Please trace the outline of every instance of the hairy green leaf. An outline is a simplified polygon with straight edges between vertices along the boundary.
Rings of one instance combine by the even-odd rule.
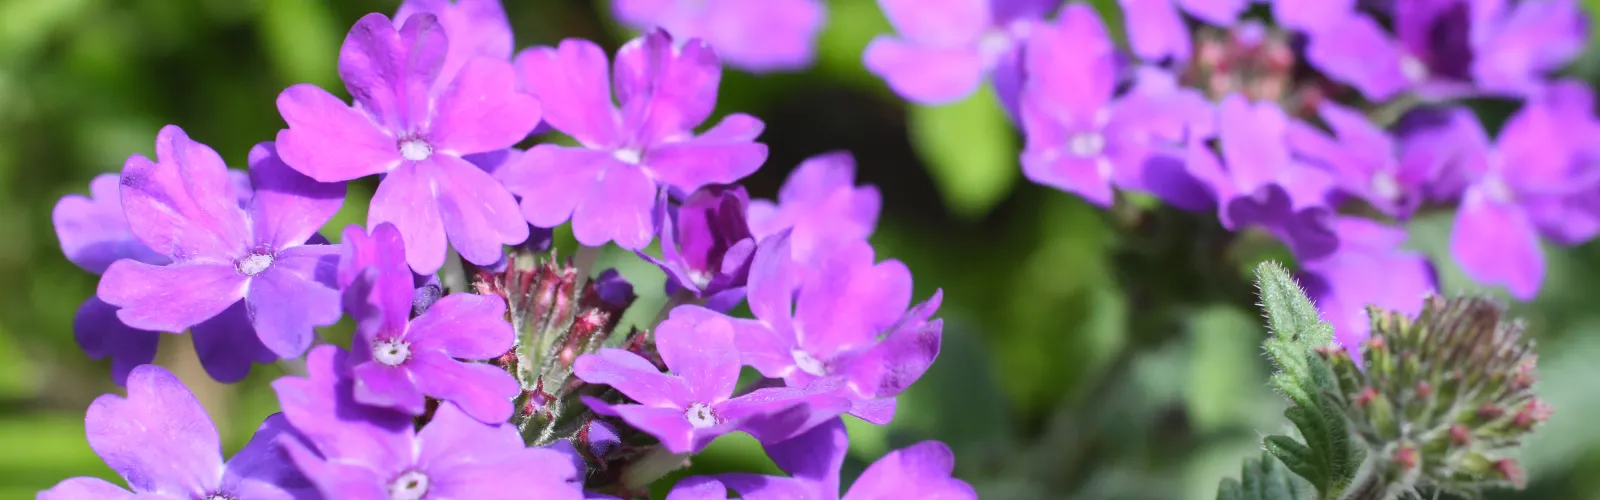
[[[1293,474],[1271,454],[1263,453],[1260,458],[1245,458],[1240,479],[1226,478],[1219,484],[1217,500],[1313,500],[1317,498],[1316,490],[1303,479]]]

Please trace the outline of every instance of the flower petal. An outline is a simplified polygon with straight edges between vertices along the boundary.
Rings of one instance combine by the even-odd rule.
[[[209,147],[193,141],[178,127],[169,125],[160,131],[156,144],[158,163],[137,155],[130,158],[125,165],[121,179],[121,200],[132,232],[153,251],[183,261],[200,259],[229,261],[242,255],[248,242],[248,226],[243,212],[237,205],[233,187],[222,158]]]
[[[279,131],[275,144],[285,163],[305,175],[322,182],[333,182],[349,180],[385,172],[403,162],[396,137],[389,131],[382,128],[358,108],[351,107],[321,88],[308,84],[298,84],[285,89],[277,99],[277,106],[289,128]]]
[[[868,243],[861,241],[834,249],[822,262],[817,271],[807,276],[800,289],[796,305],[795,324],[799,344],[813,356],[824,357],[871,342],[895,322],[910,305],[912,278],[910,271],[902,262],[893,259],[874,264],[874,252]]]
[[[1127,22],[1128,38],[1134,52],[1143,59],[1155,61],[1167,58],[1183,61],[1189,60],[1191,53],[1190,37],[1187,25],[1171,0],[1120,0]]]
[[[610,169],[634,168],[617,161],[610,152],[543,144],[534,147],[500,171],[499,176],[509,190],[521,198],[521,212],[530,224],[546,228],[558,226],[568,221],[578,206],[590,197],[594,197],[603,175]]]
[[[305,498],[314,492],[308,480],[301,474],[278,443],[279,439],[297,439],[286,418],[279,412],[266,418],[247,444],[226,462],[222,490],[233,492],[241,498]]]
[[[425,393],[442,400],[451,402],[473,418],[486,424],[497,424],[506,422],[511,416],[513,411],[512,399],[520,393],[521,387],[519,382],[502,368],[489,364],[456,361],[438,351],[413,351],[412,358],[406,363],[416,378],[417,386]]]
[[[420,387],[410,366],[387,366],[375,361],[364,361],[351,368],[351,374],[355,382],[352,393],[355,401],[362,404],[399,411],[414,416],[423,415],[426,410],[424,393]],[[370,359],[370,345],[358,342],[351,347],[356,349],[356,359]]]
[[[795,292],[799,285],[798,269],[792,257],[790,231],[787,230],[766,238],[760,243],[752,260],[749,281],[748,303],[753,314],[763,323],[777,330],[787,332],[792,331],[793,302]]]
[[[613,164],[606,170],[591,194],[578,205],[572,215],[572,230],[576,241],[587,246],[600,246],[611,240],[624,249],[633,250],[641,249],[650,243],[656,231],[652,210],[657,193],[657,186],[639,167]]]
[[[400,232],[404,241],[407,259],[414,271],[423,274],[432,274],[442,267],[446,255],[446,235],[439,204],[430,172],[424,172],[421,164],[409,162],[392,171],[381,181],[373,197],[367,219],[367,227],[374,227],[386,222],[394,225]]]
[[[245,301],[238,301],[216,316],[191,327],[192,342],[198,358],[208,375],[219,382],[230,383],[237,382],[245,378],[254,363],[269,363],[279,358],[263,344],[251,324]]]
[[[716,54],[704,40],[690,38],[678,46],[665,31],[655,30],[629,42],[619,49],[614,63],[613,82],[625,126],[632,129],[633,142],[641,146],[653,146],[692,131],[709,117],[714,107],[721,76],[721,64]]]
[[[754,117],[737,113],[728,116],[716,126],[701,136],[656,147],[648,152],[643,162],[662,182],[687,191],[693,191],[707,184],[730,184],[755,172],[768,158],[768,146],[752,141],[764,129],[764,124]]]
[[[741,365],[734,341],[734,329],[728,318],[708,311],[692,311],[680,315],[675,312],[654,330],[655,345],[663,361],[674,375],[682,378],[695,401],[710,403],[726,399],[732,395],[737,384]]]
[[[62,481],[50,489],[38,493],[37,500],[83,500],[88,499],[111,500],[125,500],[134,498],[135,494],[102,479],[93,477],[74,477]]]
[[[769,444],[764,447],[767,454],[779,468],[786,472],[793,478],[818,484],[821,490],[826,492],[839,491],[840,471],[849,448],[849,437],[842,419],[836,418],[813,428],[806,432],[785,441]]]
[[[101,274],[113,261],[128,258],[152,264],[165,264],[168,257],[153,252],[132,234],[120,203],[119,176],[115,174],[101,174],[90,183],[92,197],[72,194],[62,197],[52,211],[52,221],[63,252],[70,261],[92,273]]]
[[[708,436],[698,432],[703,430],[692,427],[686,416],[684,409],[675,407],[655,407],[631,404],[609,405],[598,399],[588,396],[582,396],[582,400],[592,409],[600,414],[617,416],[635,428],[657,438],[665,449],[674,453],[695,453],[716,436]],[[717,427],[708,427],[707,429],[717,429]]]
[[[1086,4],[1071,4],[1063,9],[1055,25],[1040,25],[1028,37],[1025,55],[1028,80],[1022,98],[1037,107],[1049,117],[1071,128],[1092,130],[1099,129],[1102,111],[1112,99],[1117,81],[1115,54],[1104,25],[1094,8]]]
[[[507,496],[508,492],[521,492],[510,496],[535,492],[538,498],[556,500],[582,500],[583,491],[567,482],[577,477],[577,470],[565,455],[555,450],[525,447],[515,428],[509,425],[488,425],[474,421],[452,406],[442,404],[433,419],[418,435],[418,462],[430,475],[428,495],[444,498],[498,498]]]
[[[129,327],[151,331],[179,332],[214,316],[244,297],[249,278],[238,272],[232,264],[190,263],[155,266],[131,260],[121,260],[112,264],[99,283],[98,296],[107,303],[120,308],[117,316]]]
[[[349,355],[339,347],[324,344],[312,350],[306,357],[307,377],[282,377],[272,383],[285,416],[299,434],[305,437],[325,458],[366,467],[389,467],[410,461],[413,454],[413,421],[410,416],[399,412],[358,404],[352,397],[354,384]],[[313,480],[324,481],[308,470],[301,463],[301,467]],[[295,457],[297,464],[302,462],[301,457]]]
[[[1469,276],[1479,282],[1506,286],[1513,296],[1520,300],[1530,300],[1538,293],[1545,271],[1544,257],[1537,231],[1521,207],[1490,200],[1481,186],[1473,186],[1464,194],[1451,237],[1451,253]]]
[[[472,360],[490,359],[505,353],[514,347],[515,334],[510,324],[503,319],[506,308],[504,300],[497,296],[456,293],[441,298],[424,313],[411,321],[408,336],[413,346],[430,350],[437,350],[451,357]]]
[[[863,63],[869,72],[883,79],[894,92],[910,101],[927,105],[947,104],[966,98],[978,89],[989,70],[982,55],[976,48],[967,46],[930,46],[920,45],[889,36],[880,36],[869,43],[863,54]]]
[[[711,0],[706,7],[708,11],[694,35],[707,40],[729,66],[756,73],[799,70],[811,65],[816,56],[817,39],[824,26],[827,16],[826,4],[820,0],[774,0],[766,2],[752,2],[737,0]]]
[[[466,63],[475,58],[484,57],[502,61],[509,60],[514,49],[511,25],[499,0],[405,0],[400,6],[393,19],[404,21],[415,14],[424,12],[434,14],[442,26],[449,40],[447,53],[435,85],[436,89],[450,82]]]
[[[437,155],[432,163],[418,164],[419,172],[428,177],[437,201],[445,232],[451,244],[465,261],[478,265],[492,264],[502,257],[503,245],[517,244],[528,238],[528,227],[519,215],[516,200],[505,187],[486,173],[461,159],[446,155]]]
[[[620,114],[611,101],[606,54],[601,48],[588,40],[578,39],[565,39],[556,47],[535,47],[527,49],[517,55],[515,64],[518,76],[527,91],[538,98],[543,108],[545,121],[558,130],[573,137],[586,146],[594,148],[606,148],[620,145],[622,140],[620,132]]]
[[[279,157],[274,143],[266,142],[255,145],[249,153],[250,177],[254,194],[247,209],[256,243],[269,245],[274,250],[303,244],[336,214],[344,204],[345,186],[341,183],[320,183],[288,167]]]
[[[96,297],[91,296],[77,310],[74,320],[74,335],[79,345],[91,359],[111,358],[111,373],[113,381],[119,385],[125,385],[128,374],[137,366],[151,363],[156,355],[160,333],[136,329],[124,325],[116,314],[117,309]]]
[[[339,292],[335,284],[340,249],[333,245],[308,245],[290,248],[279,253],[271,265],[251,281],[246,300],[255,329],[263,344],[283,358],[297,358],[305,352],[315,335],[314,327],[333,325],[342,315]]]
[[[349,32],[341,47],[338,66],[340,75],[351,94],[362,108],[375,117],[377,122],[391,132],[414,130],[428,119],[429,93],[444,64],[449,44],[444,31],[433,14],[412,15],[399,24],[378,13],[371,13],[359,19]]]
[[[692,392],[682,379],[662,373],[653,364],[636,354],[624,350],[612,348],[603,348],[594,353],[580,356],[574,364],[574,374],[587,383],[609,385],[643,405],[679,408],[690,400]]]
[[[1310,63],[1334,80],[1354,87],[1371,101],[1384,101],[1409,88],[1413,84],[1402,69],[1401,53],[1397,43],[1370,17],[1352,12],[1330,21],[1311,37],[1306,56]]]
[[[219,436],[204,408],[184,384],[169,372],[155,365],[143,365],[133,370],[128,377],[128,396],[102,395],[90,405],[85,420],[87,439],[91,448],[136,491],[181,496],[199,495],[215,489],[219,484],[223,471]]]
[[[992,23],[990,1],[980,0],[879,0],[879,5],[893,27],[908,40],[921,44],[946,46],[976,43]]]
[[[1561,68],[1577,56],[1582,51],[1587,39],[1587,17],[1574,0],[1550,0],[1537,2],[1516,2],[1510,11],[1484,28],[1494,33],[1474,47],[1472,73],[1478,84],[1487,90],[1517,94],[1530,93],[1542,87],[1545,73]]]
[[[486,58],[477,58],[468,62],[435,103],[436,111],[429,125],[429,139],[436,149],[457,156],[501,150],[512,147],[528,136],[540,120],[541,107],[539,102],[529,95],[517,92],[515,68],[508,62]]]
[[[954,455],[948,446],[938,441],[925,441],[891,452],[867,468],[844,496],[843,500],[860,500],[904,496],[908,498],[932,498],[957,500],[978,498],[976,491],[968,484],[951,476],[954,465]]]

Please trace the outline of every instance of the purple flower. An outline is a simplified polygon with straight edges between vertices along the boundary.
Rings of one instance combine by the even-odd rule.
[[[1208,24],[1219,26],[1230,26],[1248,6],[1251,0],[1119,0],[1127,23],[1129,41],[1135,54],[1148,61],[1159,61],[1169,58],[1182,61],[1189,59],[1192,55],[1191,36],[1180,9]]]
[[[1333,212],[1325,205],[1333,180],[1326,172],[1298,163],[1292,159],[1286,141],[1289,119],[1275,103],[1264,102],[1252,104],[1240,94],[1230,94],[1220,104],[1218,110],[1218,138],[1223,162],[1195,142],[1187,158],[1190,173],[1210,187],[1218,202],[1220,219],[1225,228],[1262,227],[1284,241],[1298,258],[1306,260],[1321,258],[1333,252],[1339,243],[1333,229]]]
[[[675,211],[668,205],[666,196],[662,197],[657,217],[662,223],[662,258],[658,259],[641,252],[640,256],[660,267],[668,275],[667,292],[670,296],[678,290],[684,290],[696,297],[706,300],[707,307],[721,312],[730,309],[743,299],[750,261],[756,248],[756,240],[751,232],[745,216],[750,201],[743,187],[737,186],[712,185],[703,187],[692,194]]]
[[[1305,123],[1295,122],[1289,124],[1287,140],[1297,155],[1327,170],[1340,191],[1361,198],[1387,215],[1402,219],[1408,218],[1424,200],[1424,188],[1434,177],[1439,166],[1431,156],[1420,150],[1402,152],[1396,140],[1360,113],[1329,101],[1320,105],[1319,112],[1322,120],[1333,133],[1334,138]]]
[[[865,241],[850,242],[828,253],[814,268],[795,265],[790,254],[790,234],[783,233],[765,241],[757,251],[750,275],[749,304],[756,320],[734,319],[739,334],[734,338],[745,363],[754,367],[767,377],[782,378],[790,388],[805,387],[824,378],[842,378],[852,401],[851,414],[880,425],[892,419],[895,406],[894,397],[921,376],[938,355],[943,320],[929,320],[941,301],[942,291],[907,311],[911,296],[911,272],[896,259],[875,263],[873,250]]]
[[[619,417],[634,427],[657,437],[666,449],[675,453],[698,452],[717,437],[734,431],[744,431],[764,442],[775,442],[791,437],[841,413],[849,405],[832,386],[807,388],[762,388],[740,397],[733,397],[741,366],[739,351],[735,348],[734,329],[728,317],[694,306],[681,306],[654,330],[655,346],[671,374],[661,373],[652,363],[634,353],[610,347],[580,357],[574,365],[574,374],[587,383],[609,385],[639,404],[610,404],[595,397],[583,396],[585,403],[598,414]]]
[[[568,500],[583,499],[583,494],[570,483],[577,471],[562,453],[550,449],[525,447],[515,428],[507,424],[490,425],[474,420],[451,403],[442,403],[426,426],[417,431],[408,415],[381,408],[360,405],[351,397],[354,389],[350,356],[338,347],[324,345],[312,350],[307,357],[308,378],[284,377],[273,383],[288,420],[305,440],[283,443],[295,463],[327,498],[366,500],[529,497]]]
[[[1113,201],[1112,183],[1126,187],[1141,187],[1145,161],[1164,143],[1178,150],[1192,128],[1187,115],[1198,109],[1210,111],[1199,94],[1153,83],[1116,98],[1117,75],[1116,54],[1098,14],[1089,5],[1073,4],[1065,8],[1054,26],[1039,25],[1028,40],[1025,55],[1029,78],[1022,95],[1021,118],[1028,145],[1020,157],[1024,174],[1033,181],[1077,194],[1093,203],[1108,207]],[[1143,72],[1155,80],[1164,77],[1151,71]]]
[[[776,203],[768,200],[751,200],[748,212],[751,231],[759,239],[765,239],[791,227],[793,232],[791,237],[795,257],[805,263],[816,250],[834,247],[849,242],[867,239],[874,231],[881,207],[881,195],[875,186],[854,187],[855,161],[849,153],[840,151],[822,154],[803,161],[789,176],[780,190]]]
[[[219,434],[201,404],[179,379],[157,365],[143,365],[133,369],[127,380],[128,394],[126,398],[108,394],[100,396],[89,406],[84,424],[89,445],[111,469],[124,478],[132,492],[98,478],[82,477],[70,478],[37,495],[40,500],[138,499],[316,499],[315,492],[277,446],[278,441],[293,434],[280,414],[267,417],[250,441],[227,462],[222,461]]]
[[[705,41],[731,66],[754,72],[787,71],[803,69],[811,65],[815,57],[815,44],[827,17],[826,4],[820,0],[769,0],[758,2],[743,0],[618,0],[613,3],[613,11],[622,23],[643,31],[661,27],[679,39],[697,38]]]
[[[461,293],[445,295],[412,320],[415,300],[414,276],[406,263],[404,248],[399,231],[387,222],[374,228],[370,237],[357,225],[344,231],[344,254],[340,262],[339,279],[349,313],[359,321],[353,348],[354,399],[359,403],[396,409],[416,416],[425,412],[425,396],[455,403],[463,412],[485,423],[504,423],[514,410],[511,401],[521,390],[518,381],[501,368],[489,364],[458,361],[492,359],[514,348],[515,332],[504,319],[506,306],[500,297]]]
[[[895,92],[913,102],[934,105],[957,101],[976,91],[987,76],[993,72],[1002,101],[1012,101],[1022,76],[1017,53],[1033,22],[1055,8],[1059,2],[1050,0],[878,0],[879,5],[899,36],[879,36],[869,43],[862,57],[867,70],[884,79]]]
[[[1370,305],[1410,315],[1419,314],[1425,295],[1437,292],[1437,275],[1431,263],[1419,253],[1401,250],[1400,246],[1407,236],[1403,229],[1356,217],[1341,217],[1338,222],[1339,250],[1327,258],[1303,263],[1307,274],[1302,281],[1321,311],[1323,318],[1333,324],[1336,341],[1359,357],[1359,344],[1369,336],[1371,324],[1365,308]]]
[[[1313,35],[1321,32],[1330,22],[1356,9],[1359,0],[1255,0],[1256,4],[1271,3],[1274,17],[1278,25],[1309,33]]]
[[[438,94],[445,91],[468,62],[476,57],[486,57],[501,61],[510,61],[514,48],[511,27],[500,0],[404,0],[392,19],[402,22],[417,14],[433,14],[450,42],[437,77],[430,92]]]
[[[952,500],[977,499],[977,492],[965,482],[951,476],[954,466],[954,456],[949,447],[938,441],[924,441],[889,453],[868,467],[844,495],[840,495],[840,470],[848,450],[848,436],[841,419],[834,419],[792,439],[764,446],[768,456],[790,477],[778,477],[744,473],[724,473],[712,477],[700,476],[687,478],[679,482],[668,496],[668,500],[726,500],[726,489],[731,488],[747,500],[798,498],[821,500],[871,500],[893,498],[910,498]]]
[[[1482,129],[1476,129],[1469,140],[1459,143],[1464,152],[1453,166],[1466,182],[1451,239],[1451,252],[1468,275],[1481,282],[1506,286],[1514,297],[1524,301],[1536,296],[1544,274],[1544,259],[1540,243],[1542,228],[1557,229],[1562,221],[1547,218],[1565,215],[1564,211],[1548,209],[1579,197],[1590,197],[1600,180],[1600,169],[1596,169],[1594,146],[1600,138],[1600,126],[1592,116],[1593,98],[1588,89],[1578,82],[1564,82],[1530,101],[1507,121],[1492,147]],[[1574,243],[1577,235],[1554,231],[1564,243]]]
[[[333,276],[338,246],[305,244],[342,205],[344,188],[340,185],[318,183],[291,170],[278,159],[272,143],[260,143],[249,153],[250,173],[255,192],[247,208],[241,209],[221,158],[211,148],[191,140],[176,125],[163,128],[156,140],[158,163],[137,155],[129,159],[122,175],[121,199],[132,231],[147,247],[173,260],[169,265],[155,265],[125,258],[110,265],[99,285],[99,298],[120,309],[116,315],[131,329],[178,332],[192,327],[202,361],[209,355],[272,359],[260,350],[263,345],[278,357],[298,357],[309,345],[315,326],[331,325],[341,316]],[[260,343],[238,333],[238,320],[246,317]]]
[[[690,39],[679,48],[666,33],[658,30],[622,46],[616,57],[613,80],[620,111],[611,101],[604,53],[592,41],[565,39],[558,48],[533,47],[517,55],[517,64],[525,86],[545,103],[548,123],[577,140],[584,147],[567,147],[550,144],[537,145],[499,173],[508,186],[522,198],[522,211],[528,222],[540,227],[555,227],[571,218],[574,237],[585,246],[598,246],[612,240],[625,249],[638,250],[650,243],[657,225],[651,216],[660,186],[690,191],[707,184],[729,184],[754,172],[766,160],[767,146],[753,141],[764,130],[762,122],[746,114],[732,114],[698,137],[693,130],[708,118],[714,106],[721,72],[717,57],[705,42]]]
[[[1471,37],[1474,45],[1471,73],[1479,87],[1490,92],[1527,95],[1545,87],[1547,73],[1560,69],[1575,58],[1585,48],[1588,38],[1588,17],[1574,0],[1478,0],[1471,3],[1478,9],[1472,12],[1473,22]]]
[[[357,104],[351,107],[316,85],[302,84],[290,87],[278,97],[277,105],[289,127],[277,135],[285,163],[319,181],[342,181],[378,174],[383,175],[368,214],[368,226],[392,222],[404,236],[410,267],[426,275],[440,269],[446,257],[446,238],[467,262],[486,266],[500,258],[503,244],[513,244],[527,239],[527,226],[516,217],[516,199],[487,173],[461,158],[466,155],[507,149],[527,136],[539,121],[539,102],[516,90],[515,72],[509,63],[485,56],[465,60],[455,77],[440,85],[450,45],[434,14],[413,14],[398,28],[385,16],[374,13],[360,19],[349,33],[340,52],[339,73]]]

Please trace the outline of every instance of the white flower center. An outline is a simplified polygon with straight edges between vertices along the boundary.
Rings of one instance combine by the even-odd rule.
[[[262,253],[253,253],[240,259],[236,263],[236,269],[241,273],[247,276],[253,276],[258,274],[269,268],[272,264],[274,260],[273,255]]]
[[[429,480],[426,475],[418,471],[408,471],[391,482],[388,488],[390,500],[420,500],[426,495],[429,485]]]
[[[432,147],[427,142],[420,139],[408,139],[401,142],[399,146],[401,154],[406,160],[413,161],[420,161],[425,160],[430,157],[433,152]]]
[[[1513,201],[1514,196],[1510,188],[1500,176],[1496,175],[1490,175],[1483,179],[1481,183],[1483,191],[1490,200],[1499,203],[1509,203]]]
[[[639,149],[627,148],[616,150],[613,155],[616,159],[624,163],[634,165],[639,164],[642,159],[642,153]]]
[[[1373,192],[1379,199],[1386,200],[1394,200],[1398,198],[1402,195],[1401,188],[1396,178],[1392,173],[1385,171],[1376,172],[1371,182],[1371,188]]]
[[[1402,57],[1401,64],[1401,72],[1411,83],[1420,83],[1426,81],[1429,76],[1430,71],[1426,64],[1422,61],[1414,56],[1407,55]]]
[[[373,345],[373,358],[380,363],[389,366],[397,366],[409,359],[409,345],[406,341],[395,339],[397,340],[380,340]]]
[[[236,500],[233,496],[229,495],[219,492],[209,493],[205,498],[205,500]]]
[[[826,365],[805,351],[797,348],[792,350],[792,356],[796,365],[801,371],[814,376],[826,376],[828,372]]]
[[[1089,158],[1101,156],[1103,154],[1106,144],[1106,140],[1104,135],[1098,132],[1082,132],[1070,136],[1067,141],[1067,147],[1069,152],[1073,155],[1080,158]]]
[[[716,414],[710,406],[704,403],[697,402],[690,405],[684,415],[693,428],[699,429],[712,427],[718,424]]]
[[[707,287],[713,278],[713,274],[711,272],[702,270],[689,270],[688,276],[692,284],[698,288],[703,289]]]
[[[1013,43],[1013,39],[1005,30],[995,29],[984,34],[979,40],[977,44],[978,52],[988,60],[992,60],[1012,49]]]

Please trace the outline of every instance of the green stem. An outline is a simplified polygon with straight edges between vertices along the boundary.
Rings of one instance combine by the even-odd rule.
[[[691,454],[675,454],[662,447],[656,447],[638,460],[629,465],[622,478],[623,486],[630,489],[643,488],[672,472],[686,465],[686,461]]]

